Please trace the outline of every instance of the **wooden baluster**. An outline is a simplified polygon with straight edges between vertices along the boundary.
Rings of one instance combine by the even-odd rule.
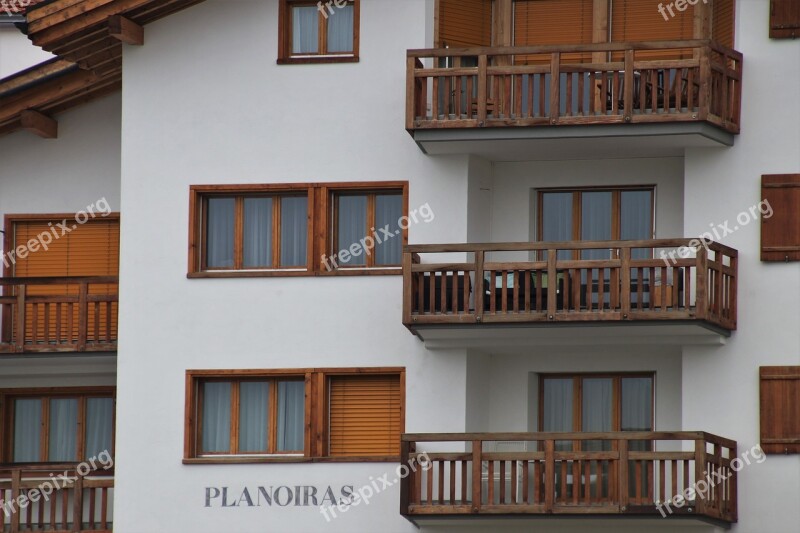
[[[526,97],[527,99],[527,109],[526,118],[530,118],[536,115],[534,108],[534,93],[535,75],[531,74],[527,76],[528,80],[527,93]]]
[[[102,530],[108,529],[108,488],[104,487],[103,486],[101,494],[101,510],[100,525]],[[407,464],[406,462],[402,464]]]
[[[446,290],[447,282],[449,277],[449,273],[446,269],[440,272],[440,311],[443,315],[448,313],[448,302]]]
[[[435,462],[431,461],[431,468],[428,469],[426,473],[426,498],[428,506],[432,505],[434,500],[433,495],[434,491],[433,480],[433,474],[434,470]]]
[[[461,485],[460,502],[465,505],[468,500],[467,486],[468,472],[468,461],[464,460],[459,463],[461,463]]]
[[[515,269],[512,273],[513,291],[512,300],[513,298],[512,306],[511,306],[514,312],[517,313],[520,311],[519,306],[519,295],[520,271]],[[522,270],[523,274],[526,272]]]
[[[412,473],[410,468],[408,476],[401,477],[400,484],[400,513],[403,515],[407,515],[409,511],[410,492],[412,488],[411,480],[410,478]],[[401,440],[400,447],[400,465],[409,465],[410,443],[405,440]],[[105,522],[105,490],[103,493],[104,501],[102,518],[103,524],[102,528],[105,529],[104,520]],[[407,256],[411,254],[403,254]]]
[[[526,459],[522,464],[522,494],[521,503],[529,505],[531,504],[529,492],[530,486],[530,462]]]
[[[548,265],[548,276],[547,311],[549,319],[553,320],[557,312],[557,292],[558,288],[556,264],[557,260],[557,250],[551,249],[547,251]],[[538,299],[541,300],[541,291],[537,288]],[[562,295],[565,301],[566,301],[566,295]],[[540,282],[537,286],[538,287],[542,286]]]
[[[449,488],[449,495],[450,505],[455,505],[456,479],[456,461],[450,461],[449,466],[450,483]]]
[[[628,470],[629,466],[628,453],[628,447],[629,441],[625,439],[621,439],[617,442],[619,454],[617,469],[617,486],[616,493],[619,503],[621,511],[626,511],[629,503],[629,477]],[[610,492],[615,492],[610,487]]]
[[[82,531],[83,513],[83,477],[79,475],[76,475],[76,479],[74,485],[73,508],[73,526],[72,531],[77,533]]]
[[[710,112],[711,102],[711,80],[712,74],[710,60],[710,46],[704,46],[700,48],[699,63],[699,86],[700,84],[698,99],[698,120],[703,121],[707,119]],[[688,90],[694,90],[691,85]]]
[[[51,302],[44,302],[44,333],[43,342],[46,344],[50,344],[51,339],[50,330],[50,318]]]
[[[16,305],[17,317],[17,329],[15,343],[15,350],[21,353],[24,349],[26,333],[26,285],[19,285],[17,288],[17,301]]]
[[[473,290],[475,311],[476,322],[480,322],[483,316],[484,310],[484,251],[477,251],[475,254],[475,285]]]
[[[84,281],[79,283],[79,311],[78,342],[77,351],[81,352],[85,351],[86,347],[88,330],[88,303],[87,299],[88,295],[88,283]]]
[[[35,347],[38,343],[38,320],[39,314],[40,304],[36,303],[31,303],[31,317],[32,321],[31,326],[31,344]]]
[[[487,119],[488,78],[487,80],[488,56],[485,54],[481,54],[478,59],[478,79],[477,114],[477,118],[479,126],[484,126]]]
[[[482,441],[478,440],[472,440],[472,447],[472,513],[479,513],[482,505],[482,489],[481,485],[482,475]]]
[[[506,461],[502,459],[499,463],[500,470],[499,475],[499,504],[503,506],[506,502],[506,492],[505,488],[506,482]]]
[[[703,438],[695,440],[695,488],[697,488],[697,483],[705,477],[704,471],[706,468],[706,442]],[[708,494],[702,495],[698,489],[695,499],[695,513],[698,515],[702,515],[705,510],[705,504],[704,499]]]
[[[551,76],[550,85],[550,121],[552,125],[558,123],[560,108],[560,52],[553,52],[551,56],[551,65],[550,72]]]
[[[544,467],[545,471],[544,488],[545,493],[544,495],[545,513],[552,513],[554,505],[555,487],[555,477],[554,440],[549,439],[545,441],[545,463]]]
[[[706,247],[702,246],[697,250],[696,257],[696,306],[695,315],[697,319],[706,319],[708,312],[708,275],[709,277],[707,252]]]
[[[494,505],[494,460],[489,460],[487,465],[488,469],[487,480],[487,505]]]
[[[439,505],[444,505],[444,489],[445,467],[446,461],[440,460],[438,463],[438,501]]]
[[[509,310],[508,301],[508,288],[507,284],[508,278],[508,270],[500,270],[501,279],[501,311],[506,314]]]

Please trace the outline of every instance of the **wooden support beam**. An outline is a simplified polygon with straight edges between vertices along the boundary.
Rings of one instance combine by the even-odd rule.
[[[35,110],[26,110],[21,112],[20,117],[21,124],[23,128],[28,130],[45,139],[53,139],[57,138],[58,129],[58,125],[57,121]]]
[[[120,15],[110,16],[108,20],[109,35],[114,38],[124,43],[132,45],[144,45],[144,28],[130,20]]]

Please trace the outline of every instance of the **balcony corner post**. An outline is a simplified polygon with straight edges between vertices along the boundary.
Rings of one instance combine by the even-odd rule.
[[[621,312],[623,320],[627,320],[630,314],[631,300],[631,272],[630,268],[631,254],[631,249],[628,247],[622,247],[621,252]]]
[[[620,439],[618,442],[619,455],[618,472],[618,499],[620,508],[620,512],[626,512],[629,501],[628,470],[628,440],[624,439]]]
[[[629,48],[625,50],[624,61],[625,65],[624,80],[624,112],[624,121],[629,123],[632,119],[633,111],[633,100],[634,96],[633,92],[634,84],[634,50]]]
[[[479,250],[475,252],[475,289],[473,290],[474,298],[474,310],[476,322],[482,322],[484,309],[484,291],[483,287],[484,279],[484,250]]]
[[[479,126],[483,127],[487,118],[487,105],[488,83],[487,68],[488,70],[488,56],[485,54],[481,54],[478,58],[478,64],[477,111],[477,121]]]
[[[707,285],[708,277],[708,255],[707,248],[701,244],[696,253],[696,311],[695,315],[697,319],[702,320],[706,319],[708,312],[708,289]]]
[[[406,99],[406,130],[414,130],[414,119],[417,115],[417,111],[415,108],[415,104],[418,100],[416,93],[415,73],[416,61],[414,57],[409,56],[407,59],[407,76]]]
[[[709,488],[704,492],[699,492],[698,487],[699,481],[704,480],[706,468],[706,440],[702,437],[695,441],[695,479],[694,483],[695,495],[695,514],[699,515],[703,515],[705,511],[705,504],[704,499],[709,495]]]
[[[700,83],[698,109],[698,120],[703,121],[708,119],[709,112],[711,104],[711,82],[710,45],[706,44],[700,48],[699,63],[699,71]]]
[[[73,525],[72,532],[77,533],[83,531],[83,478],[80,474],[76,472],[76,478],[74,486]]]
[[[400,492],[400,514],[404,516],[408,514],[409,508],[409,493],[412,486],[409,480],[409,476],[402,476],[400,481],[401,485]],[[400,454],[400,465],[409,465],[410,442],[401,439]]]
[[[474,515],[480,513],[482,497],[481,489],[482,485],[482,440],[472,440],[472,505],[471,510]]]
[[[555,474],[554,451],[554,445],[555,441],[551,439],[547,439],[545,442],[545,478],[544,482],[545,498],[545,507],[544,512],[550,515],[553,511],[555,491]]]
[[[404,250],[402,262],[403,282],[403,325],[410,326],[412,322],[411,315],[412,315],[413,285],[412,265],[413,261],[412,254]]]
[[[553,125],[558,124],[560,111],[560,52],[552,52],[550,70],[551,75],[550,86],[550,123]]]
[[[21,469],[17,468],[18,469],[12,469],[11,474],[11,501],[19,501],[18,499],[21,494]],[[20,514],[19,510],[11,514],[10,522],[10,533],[18,533],[20,530]]]

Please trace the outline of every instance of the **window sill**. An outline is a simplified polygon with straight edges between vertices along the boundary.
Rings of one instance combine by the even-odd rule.
[[[315,64],[338,63],[355,63],[359,62],[359,57],[354,55],[321,55],[317,56],[303,56],[278,58],[277,64],[281,65],[302,64]]]
[[[399,456],[379,456],[357,457],[302,457],[292,456],[284,457],[266,456],[246,457],[237,456],[235,457],[213,457],[191,458],[184,458],[182,463],[186,465],[241,464],[263,464],[286,463],[397,463],[401,460]]]
[[[213,271],[191,272],[186,275],[188,279],[236,278],[281,277],[325,277],[348,276],[361,276],[402,275],[402,268],[390,267],[392,268],[347,268],[329,271],[287,270],[240,271]]]

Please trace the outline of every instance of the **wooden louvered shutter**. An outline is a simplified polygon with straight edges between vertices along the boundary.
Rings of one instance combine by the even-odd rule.
[[[770,31],[769,36],[774,39],[789,38],[794,38],[800,35],[800,1],[796,0],[771,0],[770,7]]]
[[[800,366],[777,366],[775,367],[760,367],[760,414],[761,448],[768,454],[800,453]]]
[[[399,454],[401,427],[401,395],[399,375],[391,376],[354,376],[332,377],[329,384],[329,455],[334,456],[387,456]]]
[[[762,175],[762,201],[769,204],[773,212],[769,218],[761,217],[761,261],[800,261],[800,174],[790,174],[786,175]]]
[[[492,6],[492,0],[439,0],[439,33],[438,46],[445,47],[456,47],[491,46]]]
[[[514,4],[514,46],[563,45],[591,44],[593,33],[593,0],[517,0]],[[518,56],[515,61],[517,64],[549,62],[550,56]],[[561,57],[567,61],[591,61],[591,53],[583,54],[565,54]]]
[[[734,48],[735,8],[735,0],[714,0],[712,7],[712,23],[711,34],[713,40],[722,45],[732,49]]]
[[[612,5],[611,14],[611,42],[638,42],[692,40],[694,35],[694,6],[688,4],[687,10],[680,12],[674,9],[675,17],[668,17],[667,21],[657,10],[658,3],[651,0],[611,0]],[[679,59],[692,57],[692,51],[688,50],[680,52],[655,50],[637,52],[636,59]]]

